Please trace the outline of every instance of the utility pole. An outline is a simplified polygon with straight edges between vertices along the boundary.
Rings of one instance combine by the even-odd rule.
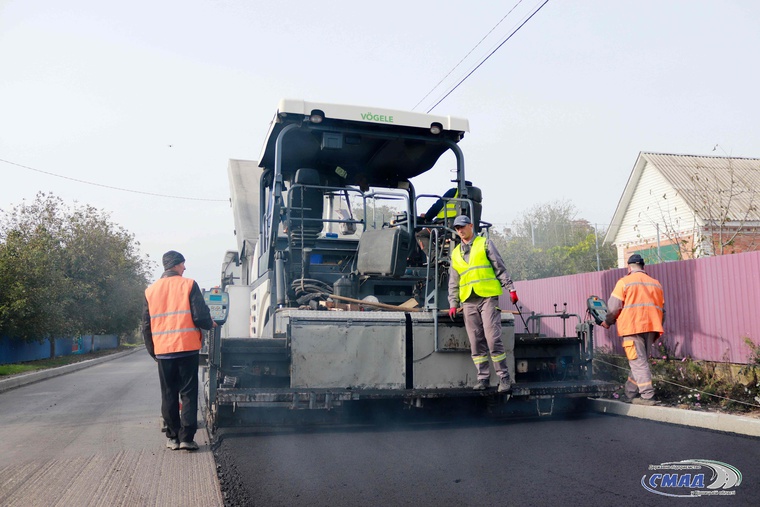
[[[659,223],[656,223],[656,233],[657,251],[658,262],[663,262],[662,260],[660,248],[660,236]]]
[[[598,241],[598,224],[594,224],[595,241],[596,253],[597,271],[601,271],[600,262],[599,248]]]

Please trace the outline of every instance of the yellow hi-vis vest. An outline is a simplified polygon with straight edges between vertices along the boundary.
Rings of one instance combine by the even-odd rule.
[[[457,245],[452,254],[452,267],[459,273],[459,302],[465,302],[473,292],[482,297],[500,296],[503,292],[500,281],[496,277],[494,270],[486,254],[486,239],[481,236],[476,236],[472,243],[469,256],[469,262],[464,261],[461,251],[461,245]]]
[[[457,216],[456,201],[446,201],[440,212],[436,216],[437,219],[453,218]],[[459,193],[457,189],[453,198],[454,199],[458,197]]]
[[[201,346],[201,332],[193,323],[190,305],[190,294],[195,280],[178,276],[171,276],[160,279],[146,289],[145,293],[151,320],[151,329],[154,345],[154,353],[158,355],[199,350]]]

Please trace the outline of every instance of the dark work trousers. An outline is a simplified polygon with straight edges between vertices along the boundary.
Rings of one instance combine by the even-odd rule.
[[[198,394],[198,380],[199,354],[193,354],[188,356],[174,359],[157,359],[162,401],[161,413],[167,427],[166,436],[172,439],[177,439],[181,442],[193,442],[197,426]],[[181,413],[179,406],[180,399],[182,404]]]

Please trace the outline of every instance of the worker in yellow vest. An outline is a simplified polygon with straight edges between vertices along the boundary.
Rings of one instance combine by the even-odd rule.
[[[458,188],[454,187],[445,192],[422,216],[429,222],[433,222],[435,221],[442,222],[447,218],[451,219],[457,216],[457,202],[449,199],[456,199],[459,195]]]
[[[212,319],[198,284],[193,280],[182,276],[185,270],[185,259],[179,252],[169,251],[163,255],[162,262],[165,270],[160,279],[146,289],[142,321],[142,332],[147,351],[157,361],[162,401],[161,413],[166,428],[167,448],[174,450],[181,449],[192,451],[199,449],[194,437],[197,428],[199,352],[201,348],[202,337],[200,329],[210,330],[217,325]]]
[[[463,316],[471,347],[472,358],[477,370],[477,381],[474,390],[486,390],[489,386],[490,371],[489,366],[489,351],[496,373],[500,378],[498,392],[503,393],[511,392],[513,383],[507,364],[507,357],[502,339],[501,312],[498,306],[498,299],[504,288],[509,290],[511,303],[517,303],[518,298],[512,281],[501,257],[493,242],[475,234],[471,219],[465,215],[455,217],[453,224],[461,241],[452,252],[448,287],[449,317],[453,320],[461,303]]]
[[[630,374],[625,385],[625,393],[621,399],[625,402],[644,405],[655,405],[656,401],[648,359],[653,342],[663,334],[663,325],[665,316],[664,295],[661,283],[644,272],[644,259],[638,254],[634,254],[628,260],[628,274],[618,281],[609,299],[607,316],[600,326],[607,328],[616,323],[618,335],[624,340],[622,344],[629,363]]]
[[[457,205],[456,201],[450,200],[458,197],[459,193],[458,188],[454,187],[448,190],[439,198],[434,202],[426,212],[421,214],[418,219],[418,224],[440,224],[447,220],[455,218],[457,214]],[[425,227],[419,230],[416,234],[416,240],[422,252],[427,256],[433,252],[429,252],[430,246],[430,237],[431,233],[430,229]]]

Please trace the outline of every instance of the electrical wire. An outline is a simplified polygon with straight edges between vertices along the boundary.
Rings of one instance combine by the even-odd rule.
[[[694,388],[678,384],[657,376],[652,376],[655,380],[676,386],[692,392],[697,392],[704,395],[725,400],[731,402],[745,405],[757,408],[760,408],[760,405],[733,399],[710,393]],[[600,363],[617,368],[624,371],[627,371],[627,369],[612,363],[607,362],[597,358],[592,359]]]
[[[549,0],[544,0],[544,2],[534,11],[493,50],[483,59],[463,78],[442,97],[431,107],[425,112],[429,113],[452,93],[479,68],[508,41],[536,14],[547,4]]]
[[[413,107],[412,111],[416,109],[434,90],[440,86],[443,81],[447,78],[472,54],[474,50],[478,48],[483,42],[514,10],[521,4],[523,0],[518,0],[518,1],[507,14],[502,17],[496,25],[487,33],[480,40],[457,64]]]
[[[54,173],[34,168],[10,161],[2,159],[0,159],[1,162],[44,174],[84,184],[120,191],[165,198],[199,201],[214,202],[229,202],[229,199],[218,199],[200,198],[179,196],[155,193],[124,188],[106,185],[61,175]]]

